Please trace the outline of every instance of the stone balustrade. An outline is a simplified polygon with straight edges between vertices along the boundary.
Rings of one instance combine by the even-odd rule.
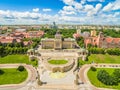
[[[57,72],[58,71],[62,72],[66,72],[70,70],[74,65],[75,64],[74,60],[68,60],[68,63],[66,64],[55,65],[48,63],[48,60],[43,60],[43,62],[47,69],[53,72]]]

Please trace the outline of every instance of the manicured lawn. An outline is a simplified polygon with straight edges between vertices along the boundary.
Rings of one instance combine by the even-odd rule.
[[[104,54],[106,55],[102,54],[92,54],[88,57],[88,61],[84,61],[80,60],[79,63],[80,64],[89,64],[93,62],[96,63],[107,63],[116,64],[120,64],[120,56],[112,55]]]
[[[65,60],[49,60],[48,62],[51,64],[56,64],[57,65],[61,64],[65,64],[69,61]]]
[[[10,63],[8,64],[13,63],[11,64],[16,63],[21,63],[32,64],[33,66],[37,66],[38,65],[36,60],[33,61],[29,61],[29,57],[26,55],[8,55],[4,57],[1,57],[0,60],[0,64],[6,64]]]
[[[24,63],[29,64],[30,62],[29,61],[29,57],[26,55],[7,55],[7,56],[0,58],[0,64],[11,63]]]
[[[120,84],[116,86],[108,86],[100,82],[97,78],[97,72],[100,70],[105,70],[110,74],[112,74],[114,70],[115,69],[109,68],[97,68],[97,71],[95,71],[89,70],[87,74],[90,81],[93,85],[97,87],[108,88],[118,89],[119,90],[120,88]]]
[[[7,84],[18,84],[26,80],[28,76],[28,72],[25,70],[21,72],[16,69],[18,68],[11,68],[7,69],[0,69],[4,71],[5,72],[1,75],[0,76],[0,85]]]

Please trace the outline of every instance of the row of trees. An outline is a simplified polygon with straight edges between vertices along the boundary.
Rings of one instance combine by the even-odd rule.
[[[62,34],[64,38],[70,38],[68,37],[73,38],[73,34],[77,32],[76,31],[75,29],[60,29],[60,31]]]
[[[32,44],[28,46],[23,46],[25,45],[21,42],[22,43],[12,43],[4,44],[0,43],[0,56],[5,56],[9,54],[25,54],[26,53],[28,49],[33,48],[34,48],[40,43],[41,39],[42,38],[28,38],[27,40],[27,38],[22,41],[32,41],[33,43]]]
[[[25,54],[27,52],[28,48],[29,47],[6,47],[0,46],[0,56],[5,56],[9,54]]]
[[[107,49],[106,52],[107,53],[111,55],[120,55],[120,49],[119,48],[116,48],[112,49]]]
[[[120,49],[118,48],[113,48],[107,49],[94,47],[90,47],[92,48],[88,48],[89,52],[93,54],[103,54],[107,53],[111,55],[120,55]]]
[[[120,37],[120,31],[117,31],[113,29],[111,29],[113,30],[107,29],[102,31],[105,35],[106,36],[116,37],[116,38]]]
[[[72,38],[74,33],[77,31],[74,29],[59,29],[60,32],[63,36],[63,38],[67,38],[71,37]],[[50,38],[54,38],[54,34],[55,35],[57,30],[55,29],[43,29],[43,30],[45,33],[44,37]]]
[[[4,44],[0,43],[0,46],[7,47],[23,47],[25,45],[21,42],[19,43],[12,43]]]
[[[115,29],[103,29],[99,30],[96,30],[98,35],[99,31],[101,31],[107,36],[116,37],[120,37],[120,31],[116,31]],[[72,34],[76,32],[76,29],[60,29],[60,32],[61,30],[63,34],[67,34],[68,35],[70,33],[72,33],[70,37],[72,36]],[[42,29],[40,30],[42,30],[49,34],[54,35],[56,32],[56,28],[49,29],[42,27]],[[81,32],[85,32],[85,31],[89,32],[93,29],[81,29]],[[27,30],[28,31],[37,31],[40,29],[38,28],[39,29],[32,28]],[[2,31],[6,31],[8,30],[4,30]]]
[[[91,47],[92,48],[88,48],[88,51],[93,54],[105,54],[105,49],[101,48]]]
[[[56,29],[41,29],[45,32],[44,37],[50,38],[53,38],[56,32]]]
[[[115,69],[112,75],[110,75],[107,71],[103,70],[100,70],[97,74],[97,79],[106,85],[118,85],[119,82],[120,84],[120,69]]]

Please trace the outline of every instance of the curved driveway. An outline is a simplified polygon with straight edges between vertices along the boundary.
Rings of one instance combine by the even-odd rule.
[[[34,82],[36,78],[36,74],[35,67],[34,69],[32,65],[20,64],[0,64],[0,68],[16,68],[21,65],[23,65],[26,69],[28,73],[28,77],[27,78],[23,83],[17,84],[12,84],[4,85],[0,85],[0,88],[1,90],[6,89],[15,89],[23,87],[29,82]]]
[[[120,68],[120,64],[87,64],[85,65],[84,65],[80,68],[79,75],[81,81],[85,83],[83,84],[87,84],[88,87],[92,90],[114,90],[112,89],[102,88],[98,88],[92,85],[89,80],[87,76],[87,73],[91,66],[93,66],[97,68]]]

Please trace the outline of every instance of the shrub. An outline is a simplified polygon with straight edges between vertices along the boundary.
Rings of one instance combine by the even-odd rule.
[[[4,72],[4,71],[0,69],[0,74],[1,76]]]
[[[93,71],[96,71],[96,68],[92,66],[91,67],[90,69]]]
[[[22,65],[18,67],[17,70],[22,71],[24,71],[25,70],[24,65],[23,67]]]

